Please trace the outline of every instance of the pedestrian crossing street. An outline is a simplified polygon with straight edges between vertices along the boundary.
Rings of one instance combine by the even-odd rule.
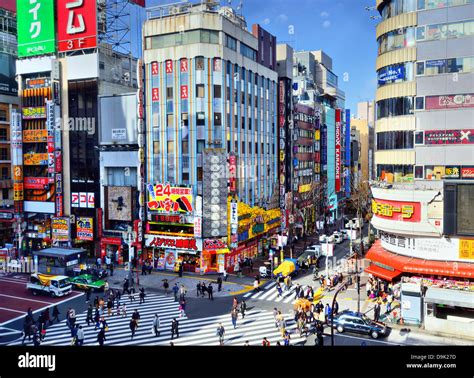
[[[294,282],[289,290],[287,292],[284,285],[282,285],[282,296],[278,296],[278,292],[276,286],[276,281],[271,281],[259,289],[261,290],[257,292],[254,290],[244,295],[244,299],[251,299],[271,301],[278,303],[289,303],[293,304],[296,302],[295,295],[295,291],[296,285]],[[306,293],[306,286],[303,287]]]
[[[244,320],[239,313],[236,330],[233,327],[230,314],[194,319],[183,317],[179,318],[179,304],[171,297],[152,294],[147,294],[146,302],[139,306],[138,301],[131,303],[127,300],[127,316],[123,317],[115,315],[106,318],[109,329],[106,333],[105,345],[123,346],[130,345],[142,346],[169,345],[171,340],[175,346],[211,346],[220,345],[216,331],[218,324],[222,323],[225,329],[224,345],[242,346],[248,339],[250,345],[261,345],[263,337],[267,338],[273,346],[278,341],[282,342],[283,338],[276,327],[272,312],[263,310],[253,310],[246,312]],[[41,345],[64,346],[71,345],[72,336],[64,320],[47,328],[46,336]],[[98,345],[97,338],[98,331],[94,330],[95,323],[87,327],[86,318],[86,311],[82,314],[77,315],[76,323],[83,326],[85,337],[84,346]],[[291,336],[291,345],[305,344],[306,338],[296,333],[296,325],[292,317],[290,313],[285,318],[287,322],[287,329]],[[132,340],[129,325],[131,315],[136,308],[141,316],[138,328]],[[155,313],[159,313],[160,321],[160,336],[156,337],[151,329]],[[174,317],[179,321],[179,338],[171,339],[171,322]],[[11,345],[21,345],[21,338]],[[27,340],[24,345],[33,344]]]

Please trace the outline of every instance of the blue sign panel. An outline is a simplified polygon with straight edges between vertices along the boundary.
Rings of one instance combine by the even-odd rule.
[[[389,82],[392,82],[397,80],[401,80],[405,79],[405,67],[402,65],[398,66],[394,66],[386,67],[380,70],[379,69],[378,78],[378,83],[379,85],[383,85]]]

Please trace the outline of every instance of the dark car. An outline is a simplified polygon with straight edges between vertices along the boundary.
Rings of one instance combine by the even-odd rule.
[[[364,334],[369,335],[376,340],[379,336],[386,336],[388,332],[388,327],[384,323],[380,322],[376,322],[372,320],[362,313],[345,310],[334,317],[333,325],[339,333],[346,331]]]

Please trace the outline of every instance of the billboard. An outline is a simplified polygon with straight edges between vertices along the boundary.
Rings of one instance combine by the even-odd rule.
[[[168,184],[160,184],[154,185],[148,184],[147,188],[149,196],[149,200],[147,205],[149,210],[167,213],[192,213],[194,210],[192,203],[193,196],[192,192],[192,188],[180,187],[173,187]]]
[[[77,239],[82,240],[88,241],[92,241],[94,240],[93,229],[93,218],[87,217],[77,217],[76,223],[77,231]]]
[[[107,187],[108,205],[108,220],[125,221],[132,221],[132,187],[116,187],[110,186]]]
[[[129,110],[132,109],[137,109],[138,105],[137,95],[135,93],[126,95],[112,96],[101,96],[99,99],[99,110],[100,144],[112,144],[116,145],[125,144],[138,144],[138,135],[137,114]]]
[[[427,96],[425,99],[425,110],[449,109],[454,108],[470,108],[474,107],[474,94],[461,94],[457,95],[437,96]]]
[[[15,56],[4,53],[0,53],[0,94],[18,96],[18,87],[17,83],[15,79],[16,72],[15,61],[16,60]],[[1,32],[0,34],[0,40],[1,38]]]
[[[58,36],[58,48],[59,52],[64,52],[97,47],[97,9],[96,1],[89,1],[79,0],[75,1],[67,0],[57,0]]]
[[[51,222],[52,236],[53,242],[68,242],[70,238],[69,234],[70,230],[70,217],[51,217]]]
[[[54,2],[50,0],[17,0],[17,20],[18,42],[18,58],[47,54],[55,52],[54,6]]]
[[[424,140],[426,145],[451,144],[474,144],[474,129],[466,129],[462,130],[430,130],[424,131]]]
[[[372,211],[374,216],[382,218],[396,221],[409,222],[421,222],[421,202],[407,202],[393,201],[378,199],[372,199]]]
[[[203,211],[202,232],[203,238],[210,238],[227,236],[227,196],[228,192],[227,179],[227,155],[225,149],[205,149],[203,159]]]

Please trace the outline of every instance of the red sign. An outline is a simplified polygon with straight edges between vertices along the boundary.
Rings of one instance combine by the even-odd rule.
[[[184,73],[187,72],[188,72],[188,63],[187,59],[181,59],[180,64],[180,71]]]
[[[474,129],[467,129],[463,130],[429,130],[425,131],[425,144],[474,144]]]
[[[158,62],[152,62],[151,65],[152,74],[153,76],[157,76],[159,73]]]
[[[75,208],[79,207],[79,193],[75,192],[76,193],[71,193],[71,207]]]
[[[462,94],[458,95],[438,96],[427,96],[425,99],[425,110],[431,110],[451,108],[470,108],[474,107],[474,94]]]
[[[55,161],[56,173],[61,173],[62,171],[62,156],[61,151],[56,151],[55,154]]]
[[[63,215],[63,196],[61,195],[56,195],[56,216],[58,217],[62,217]]]
[[[205,239],[203,249],[206,250],[216,250],[227,249],[227,244],[223,241],[219,239]]]
[[[28,177],[24,178],[24,188],[27,189],[44,189],[46,185],[50,184],[49,183],[49,179],[47,177],[35,178],[31,177]]]
[[[396,221],[409,222],[421,222],[421,203],[417,202],[409,202],[393,201],[378,199],[373,199],[372,204],[372,211],[375,216],[384,219],[388,219]]]
[[[100,239],[102,244],[113,245],[117,245],[121,246],[122,242],[121,238],[114,238],[108,237],[104,237]]]
[[[97,213],[96,211],[97,217],[96,216],[97,221],[97,236],[99,239],[102,238],[102,208],[97,208]]]
[[[336,117],[335,140],[335,189],[336,193],[341,191],[341,110],[336,108]]]
[[[186,85],[181,85],[181,99],[187,99],[188,97],[188,86]]]
[[[152,101],[154,102],[158,102],[159,100],[159,88],[152,88]]]
[[[145,0],[129,0],[133,3],[144,8],[146,7]]]
[[[147,242],[147,246],[151,247],[166,248],[187,249],[194,250],[198,250],[195,239],[182,239],[168,238],[154,237],[149,244]]]
[[[76,0],[57,0],[57,7],[58,29],[58,48],[59,52],[63,52],[97,47],[97,14],[96,1]]]
[[[167,60],[166,63],[166,72],[167,74],[172,73],[173,73],[173,61],[171,60]]]
[[[174,223],[178,224],[181,223],[181,216],[179,215],[151,215],[152,221],[162,223]]]
[[[461,177],[464,178],[470,178],[468,179],[474,178],[474,167],[462,167],[461,170]]]

